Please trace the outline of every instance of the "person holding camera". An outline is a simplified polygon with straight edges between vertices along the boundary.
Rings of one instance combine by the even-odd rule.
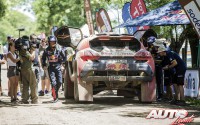
[[[42,65],[44,70],[46,70],[47,69],[47,65],[46,60],[47,59],[49,64],[48,68],[50,79],[52,87],[52,92],[53,100],[52,102],[54,103],[58,101],[58,92],[60,87],[62,83],[62,73],[61,68],[62,64],[65,60],[65,57],[64,52],[57,47],[57,40],[55,36],[49,36],[48,39],[49,46],[46,48],[43,54],[42,59]]]
[[[22,98],[22,103],[27,104],[29,104],[28,99],[29,101],[29,86],[30,88],[31,94],[30,92],[31,98],[31,103],[33,104],[37,104],[38,102],[38,97],[36,91],[36,77],[32,69],[33,62],[32,62],[35,58],[35,54],[34,47],[31,47],[31,49],[29,43],[29,38],[28,36],[24,36],[23,38],[22,36],[22,44],[20,52],[19,50],[21,65],[21,75],[23,87]]]
[[[32,49],[35,53],[35,57],[33,61],[33,72],[35,73],[36,79],[36,84],[37,82],[36,87],[36,91],[38,94],[38,87],[40,80],[40,74],[39,70],[40,72],[39,68],[40,70],[39,59],[39,42],[37,40],[37,36],[35,34],[31,34],[30,37],[30,45]]]
[[[15,46],[13,42],[11,42],[10,44],[9,42],[8,48],[7,59],[8,69],[7,76],[10,82],[10,92],[11,102],[16,102],[17,100],[17,91],[19,76],[19,72],[17,71],[16,64],[20,59],[18,57],[15,52]]]

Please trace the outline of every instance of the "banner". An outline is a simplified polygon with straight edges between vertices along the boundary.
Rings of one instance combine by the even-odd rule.
[[[107,32],[112,32],[112,28],[110,19],[108,14],[106,10],[102,8],[96,13],[96,22],[98,29],[100,33]]]
[[[143,0],[132,0],[130,7],[130,11],[132,18],[133,19],[137,17],[146,13],[147,12],[145,4]],[[139,30],[146,30],[150,28],[149,26],[140,26],[136,28]]]
[[[190,97],[198,97],[199,91],[199,70],[191,69],[192,70],[188,69],[185,74],[184,83],[184,95]]]
[[[114,28],[122,27],[126,27],[141,26],[159,26],[172,25],[176,25],[189,24],[190,22],[187,16],[184,12],[184,11],[178,1],[174,1],[174,2],[169,3],[161,7],[151,11],[127,22],[120,25]]]
[[[122,11],[122,18],[124,22],[128,22],[128,21],[132,20],[132,17],[130,13],[130,7],[131,3],[129,2],[128,2],[124,4]],[[132,36],[137,29],[136,27],[126,27],[128,32],[128,34],[132,34]]]
[[[195,29],[200,39],[200,15],[199,17],[200,13],[200,0],[179,0],[180,3],[185,11],[187,15],[190,20],[190,21]]]
[[[90,35],[94,34],[94,29],[93,24],[91,11],[90,0],[84,0],[84,5],[86,13],[87,22],[89,29]]]

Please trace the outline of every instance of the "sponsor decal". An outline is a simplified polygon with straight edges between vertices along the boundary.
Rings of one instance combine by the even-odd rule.
[[[186,110],[182,109],[178,110],[180,109],[175,110],[177,109],[173,110],[175,109],[171,109],[163,110],[165,109],[161,109],[159,110],[153,110],[147,115],[146,119],[152,119],[150,118],[159,119],[165,119],[167,118],[172,119],[177,118],[169,125],[184,125],[184,123],[190,123],[194,121],[194,115],[192,115],[188,117],[188,112]]]
[[[114,51],[116,52],[101,52],[101,55],[104,56],[134,56],[134,53],[132,52],[118,52]]]
[[[129,64],[121,63],[117,63],[113,64],[106,64],[106,69],[104,70],[113,70],[117,71],[124,70],[129,70]]]

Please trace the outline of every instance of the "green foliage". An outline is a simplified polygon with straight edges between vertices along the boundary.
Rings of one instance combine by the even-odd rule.
[[[3,41],[4,44],[6,40],[6,36],[9,35],[11,35],[15,37],[16,38],[18,38],[19,34],[18,36],[19,33],[17,29],[20,28],[25,28],[25,31],[23,31],[22,30],[21,35],[29,35],[34,32],[36,31],[35,25],[33,21],[32,21],[25,15],[19,12],[15,11],[9,11],[4,18],[0,22],[1,26],[0,24],[0,40]]]
[[[6,9],[5,0],[0,0],[0,19],[5,15]]]
[[[200,107],[200,100],[198,99],[190,98],[186,98],[186,100],[190,105],[194,105],[195,106]]]
[[[66,25],[75,27],[79,27],[86,23],[86,19],[84,7],[84,0],[70,0],[66,2],[66,0],[35,0],[34,5],[33,3],[33,8],[37,18],[38,26],[38,27],[41,31],[42,29],[46,31],[47,34],[49,32],[51,27],[55,25],[58,26]],[[93,15],[95,15],[95,12],[100,8],[107,8],[108,2],[107,4],[107,0],[102,1],[96,0],[91,0],[91,7]],[[113,3],[117,3],[121,5],[122,7],[122,3],[118,1],[121,1],[119,0],[115,0],[111,2]],[[93,19],[94,21],[94,16]]]

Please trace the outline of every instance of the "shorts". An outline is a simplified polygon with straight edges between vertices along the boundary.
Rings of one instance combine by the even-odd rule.
[[[15,76],[19,76],[19,73],[17,69],[16,70],[16,66],[9,66],[7,74],[8,79],[9,78]]]
[[[173,80],[173,76],[175,72],[172,70],[165,70],[164,73],[164,86],[166,86],[171,85]]]
[[[184,85],[184,79],[186,70],[180,70],[182,71],[177,71],[173,78],[173,84],[182,85]]]
[[[44,73],[41,73],[41,79],[44,80],[45,80],[45,78],[49,79],[49,74],[47,70],[42,70],[44,71],[40,71]]]

